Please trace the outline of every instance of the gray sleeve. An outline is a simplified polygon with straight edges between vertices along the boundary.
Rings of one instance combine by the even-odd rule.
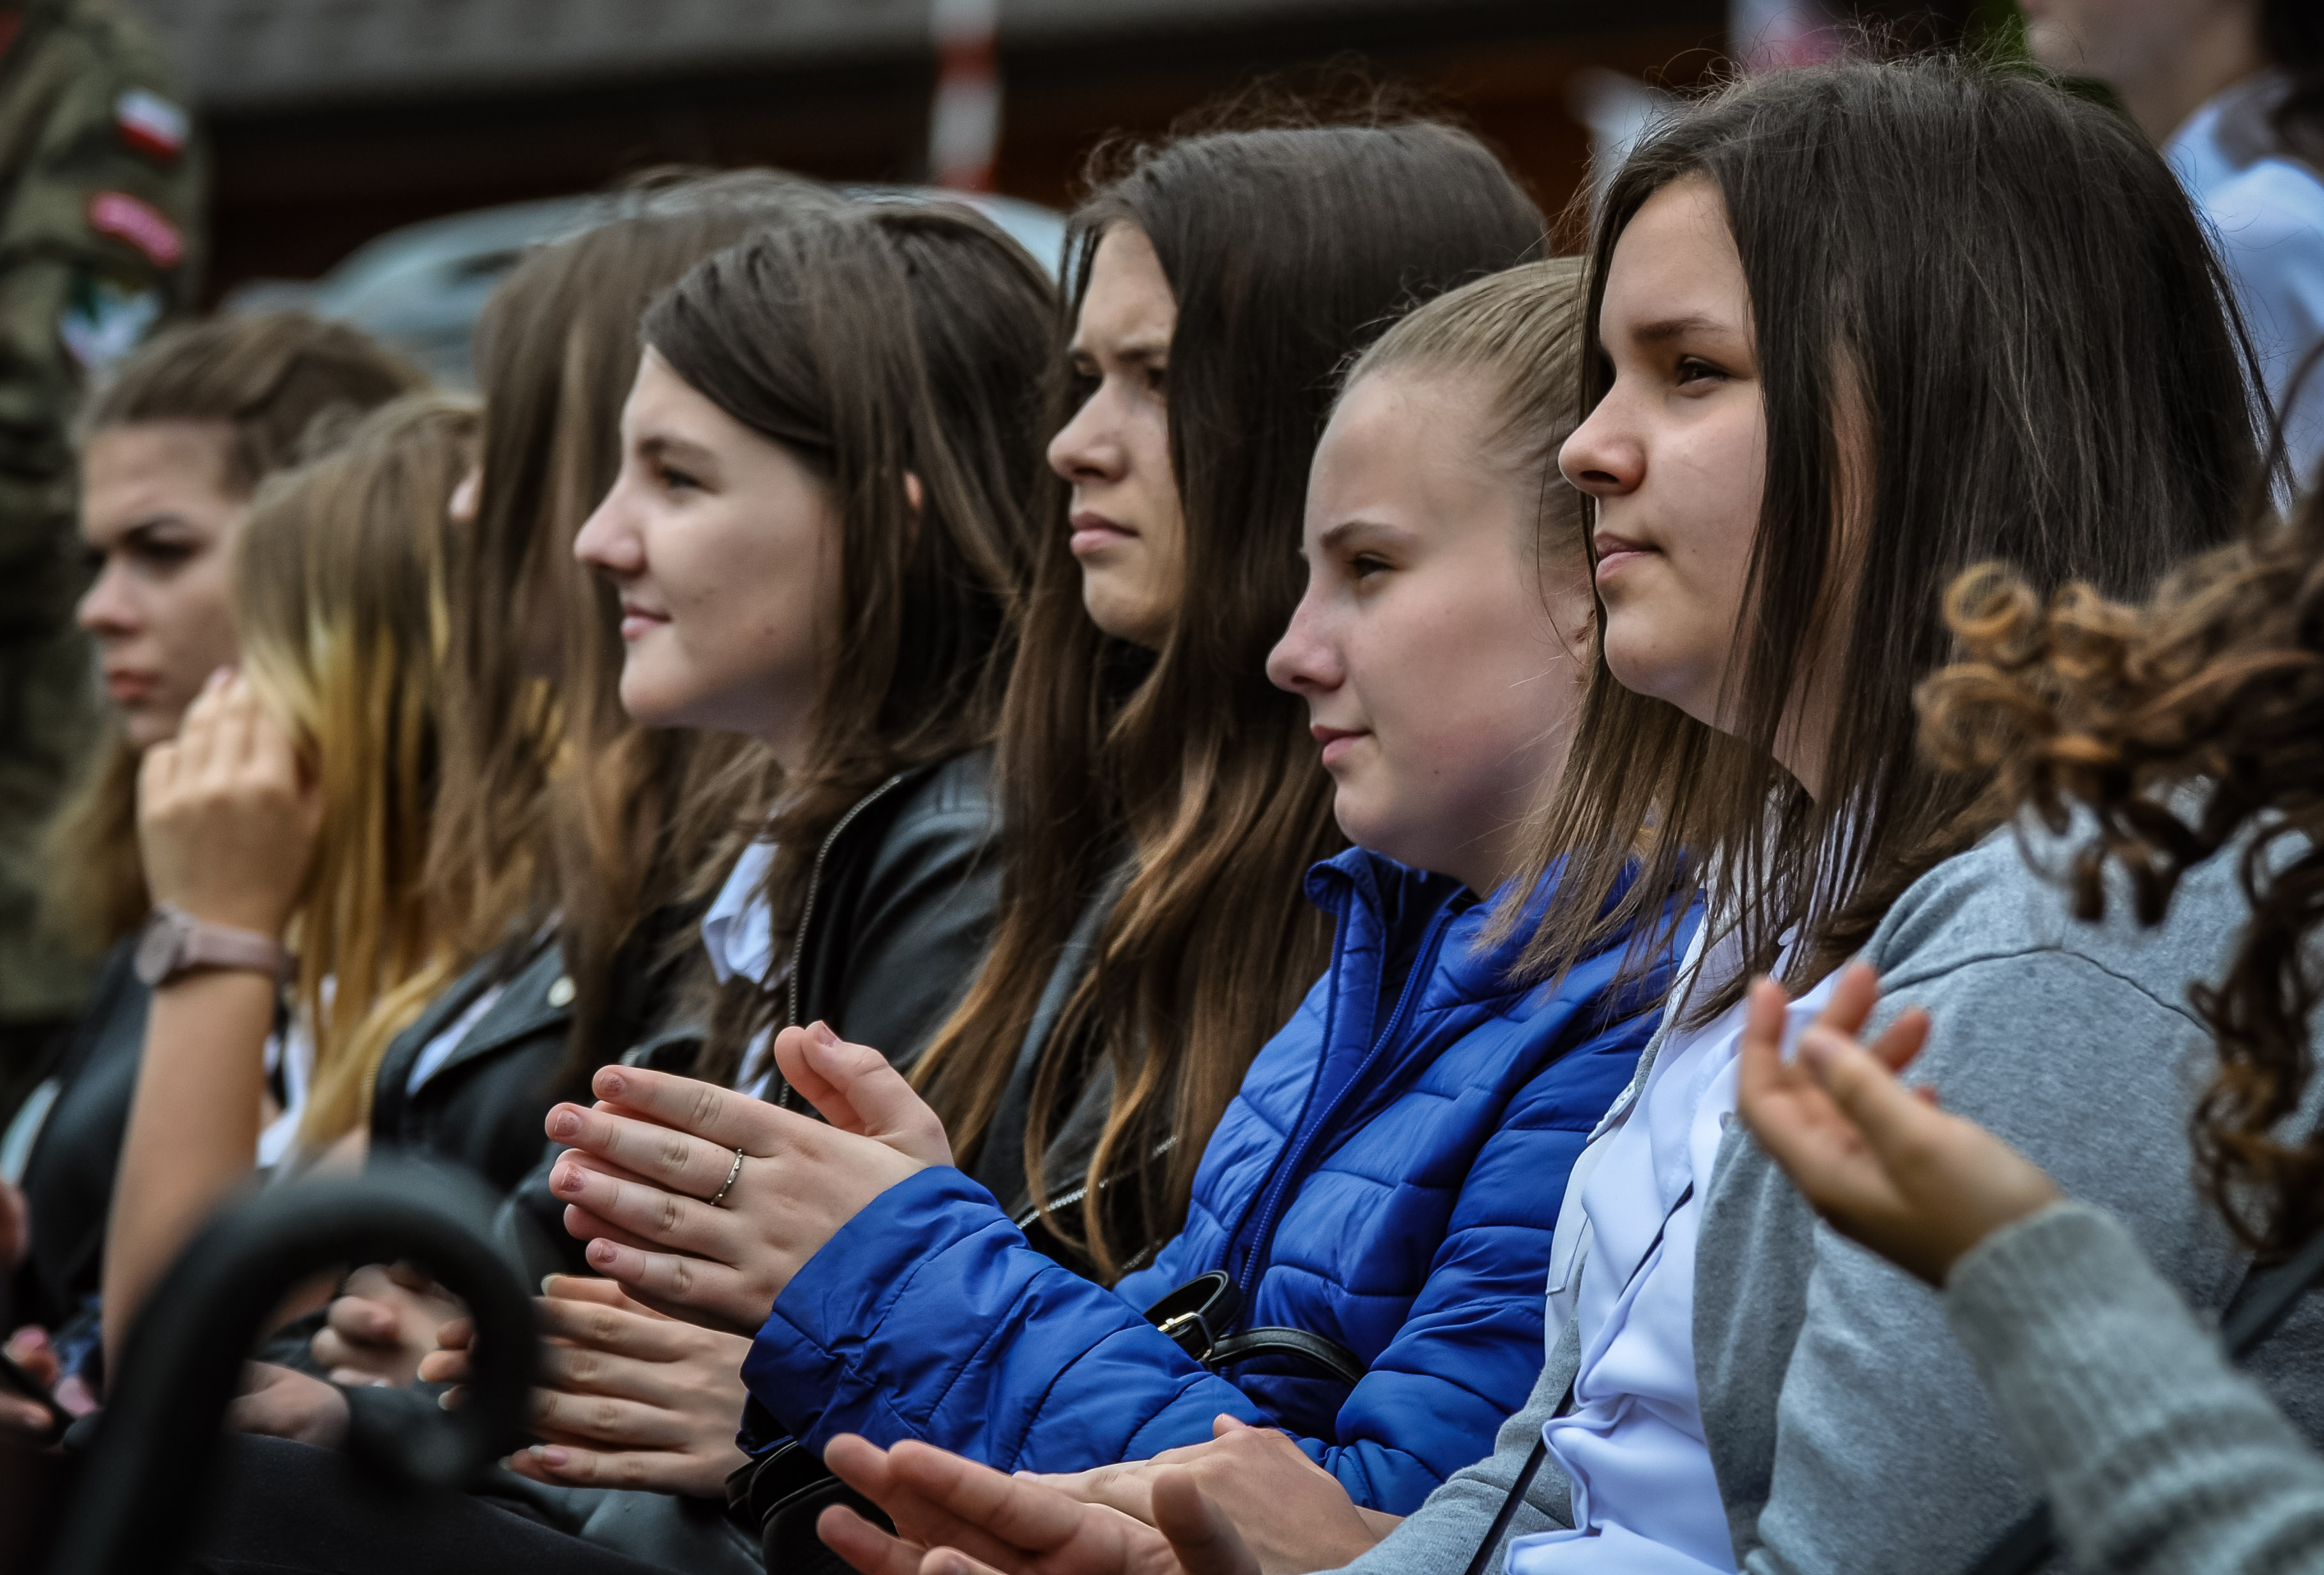
[[[1956,1575],[2034,1503],[2039,1486],[2007,1441],[1985,1387],[1949,1329],[1940,1297],[1886,1262],[1817,1226],[1799,1331],[1778,1378],[1773,1453],[1764,1508],[1737,1536],[1742,1567],[1759,1575],[1828,1575],[1877,1570],[1890,1575]],[[1993,1129],[2054,1176],[2063,1189],[2135,1221],[2140,1244],[2163,1272],[2200,1303],[2216,1305],[2231,1291],[2240,1265],[2217,1213],[2189,1185],[2188,1112],[2210,1052],[2192,1020],[2121,973],[2073,952],[2039,949],[1978,959],[1918,978],[1903,972],[1883,1011],[1920,1004],[1932,1012],[1933,1033],[1912,1075],[1940,1089],[1947,1108]],[[1787,1187],[1770,1209],[1806,1209]]]
[[[1952,1328],[1983,1377],[2013,1442],[2040,1468],[2061,1537],[2080,1569],[2141,1575],[2291,1575],[2324,1570],[2324,1462],[2253,1382],[2231,1369],[2212,1334],[2148,1262],[2129,1231],[2109,1215],[2082,1204],[2062,1204],[1994,1235],[1957,1265],[1945,1294]]]
[[[1467,1568],[1541,1437],[1543,1426],[1562,1407],[1579,1363],[1578,1325],[1569,1322],[1545,1366],[1526,1404],[1500,1426],[1492,1455],[1453,1474],[1385,1540],[1345,1568],[1361,1575],[1454,1575]],[[1506,1538],[1571,1525],[1569,1486],[1554,1462],[1545,1462],[1510,1522]],[[1498,1554],[1486,1567],[1498,1573],[1502,1562]]]

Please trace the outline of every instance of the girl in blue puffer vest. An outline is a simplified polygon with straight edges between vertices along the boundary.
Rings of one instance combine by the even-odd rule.
[[[1509,975],[1540,895],[1498,928],[1485,902],[1514,864],[1526,803],[1561,766],[1593,621],[1574,508],[1544,486],[1572,409],[1579,271],[1560,262],[1499,274],[1415,311],[1357,364],[1317,452],[1306,513],[1307,593],[1268,665],[1273,681],[1306,697],[1342,827],[1360,847],[1312,870],[1307,893],[1337,923],[1331,968],[1256,1061],[1204,1153],[1185,1227],[1149,1265],[1107,1291],[1032,1250],[986,1191],[953,1167],[941,1128],[875,1050],[842,1044],[819,1025],[779,1036],[783,1070],[832,1125],[681,1079],[617,1067],[599,1075],[597,1108],[558,1107],[549,1133],[573,1147],[554,1179],[594,1266],[683,1316],[757,1332],[743,1374],[755,1400],[745,1447],[859,1432],[881,1444],[915,1436],[1010,1470],[1076,1471],[1209,1439],[1219,1414],[1282,1428],[1361,1506],[1403,1514],[1489,1443],[1539,1369],[1548,1250],[1567,1173],[1599,1116],[1628,1080],[1659,1002],[1660,979],[1618,988],[1630,937],[1545,985]],[[1215,1272],[1234,1286],[1239,1309],[1164,1333],[1144,1310],[1188,1281]],[[1191,1353],[1268,1327],[1311,1348],[1205,1366]],[[1637,938],[1666,954],[1675,933]]]

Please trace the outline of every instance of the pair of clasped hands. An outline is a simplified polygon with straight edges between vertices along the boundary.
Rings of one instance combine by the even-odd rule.
[[[750,1339],[798,1269],[878,1194],[922,1168],[953,1163],[943,1125],[876,1050],[845,1043],[822,1023],[779,1034],[773,1054],[786,1079],[830,1124],[696,1079],[615,1065],[595,1077],[595,1107],[559,1104],[544,1121],[548,1135],[568,1147],[550,1175],[572,1235],[589,1242],[587,1260],[605,1279],[552,1275],[536,1304],[546,1341],[530,1422],[544,1442],[511,1459],[511,1468],[549,1484],[629,1487],[718,1497],[726,1475],[744,1459],[733,1438],[747,1398],[740,1374]],[[315,1342],[315,1355],[338,1382],[464,1384],[473,1326],[420,1276],[374,1267],[352,1278]]]

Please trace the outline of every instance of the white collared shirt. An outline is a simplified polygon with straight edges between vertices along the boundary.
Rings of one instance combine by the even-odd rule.
[[[2303,485],[2316,486],[2324,468],[2324,366],[2310,373],[2300,388],[2297,405],[2285,411],[2304,357],[2324,342],[2324,180],[2307,165],[2264,145],[2264,103],[2281,86],[2281,77],[2269,71],[2239,82],[2208,102],[2173,134],[2164,150],[2189,196],[2214,230],[2262,364],[2270,405],[2284,420],[2287,452]]]
[[[1702,1575],[1735,1570],[1728,1519],[1704,1440],[1692,1357],[1692,1298],[1697,1231],[1720,1143],[1736,1108],[1736,1063],[1746,1009],[1740,1003],[1708,1024],[1671,1032],[1641,1084],[1612,1112],[1562,1212],[1553,1255],[1553,1285],[1579,1255],[1579,1274],[1552,1300],[1552,1339],[1568,1313],[1579,1321],[1581,1350],[1571,1411],[1544,1425],[1545,1443],[1572,1484],[1574,1528],[1517,1539],[1508,1555],[1508,1575]],[[1699,930],[1682,970],[1682,981],[1701,975],[1706,992],[1740,969],[1740,948],[1730,931],[1705,954],[1704,928]],[[1835,972],[1791,1005],[1787,1039],[1821,1010],[1838,977]],[[1689,995],[1675,988],[1667,1014]]]
[[[721,985],[737,977],[758,980],[771,989],[780,981],[771,973],[776,959],[771,913],[763,897],[763,887],[776,852],[776,843],[756,840],[745,848],[706,912],[701,924],[702,940],[715,974]],[[754,1036],[745,1051],[737,1071],[736,1091],[763,1098],[772,1079],[770,1029]]]

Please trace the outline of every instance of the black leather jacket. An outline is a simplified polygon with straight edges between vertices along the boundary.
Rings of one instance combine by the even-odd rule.
[[[523,1180],[540,1153],[544,1116],[552,1105],[583,1091],[565,1066],[573,990],[554,938],[544,936],[527,948],[512,977],[504,959],[481,961],[438,995],[390,1045],[375,1079],[371,1126],[373,1151],[417,1153],[462,1164],[503,1193]],[[429,1044],[453,1025],[497,982],[503,992],[416,1089],[410,1087],[413,1068]]]
[[[105,960],[95,991],[52,1075],[56,1090],[31,1151],[22,1182],[32,1220],[28,1255],[17,1274],[8,1317],[15,1322],[38,1322],[54,1330],[87,1308],[97,1291],[112,1190],[143,1048],[151,993],[134,973],[134,935],[116,945]]]
[[[896,776],[860,799],[827,832],[812,868],[792,946],[792,964],[779,1025],[826,1021],[844,1039],[880,1048],[897,1066],[908,1066],[928,1044],[967,988],[989,946],[1000,898],[999,811],[991,788],[991,751],[983,749]],[[558,1263],[529,1265],[582,1272],[581,1246],[562,1229],[563,1205],[548,1188],[548,1172],[560,1149],[551,1144],[503,1211],[503,1236],[513,1248],[528,1236],[551,1244]],[[699,1046],[699,1033],[682,1029],[656,1036],[623,1059],[690,1075]],[[522,1212],[530,1228],[513,1224],[510,1212]],[[789,1094],[778,1079],[774,1098]]]

